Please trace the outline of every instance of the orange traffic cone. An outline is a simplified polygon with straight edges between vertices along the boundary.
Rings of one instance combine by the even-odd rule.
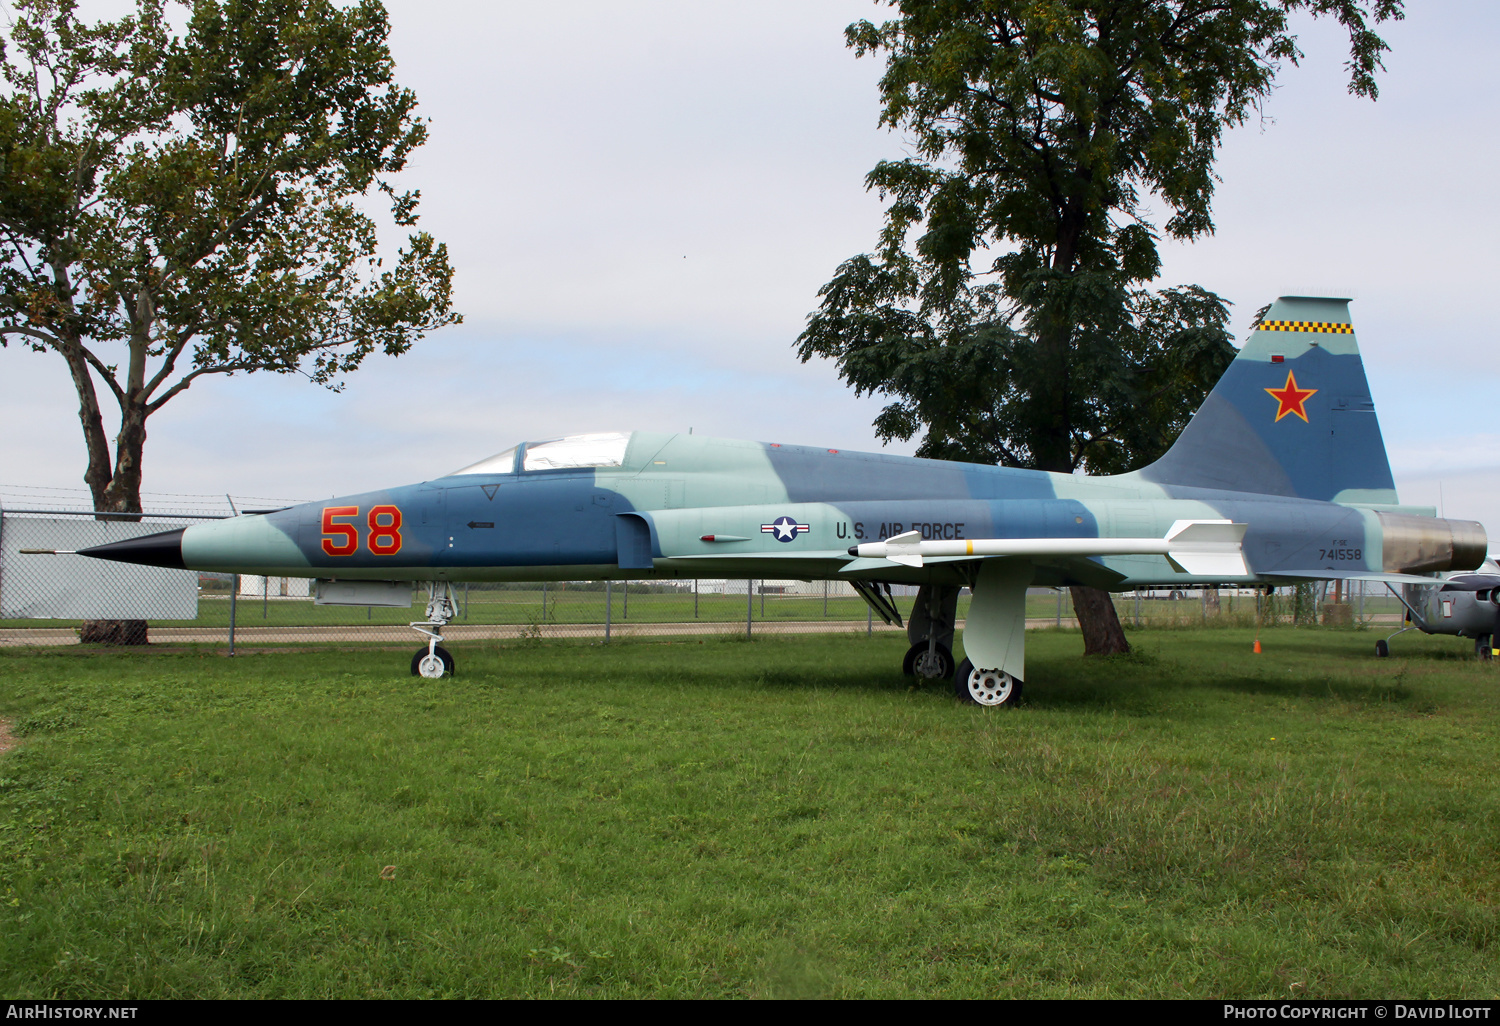
[[[1262,650],[1260,641],[1257,636],[1254,642],[1253,650],[1255,654],[1261,654]]]

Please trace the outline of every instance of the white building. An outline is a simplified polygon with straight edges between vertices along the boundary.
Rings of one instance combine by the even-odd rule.
[[[307,599],[312,597],[312,580],[308,578],[267,577],[255,575],[239,575],[239,596],[248,598],[265,597]]]

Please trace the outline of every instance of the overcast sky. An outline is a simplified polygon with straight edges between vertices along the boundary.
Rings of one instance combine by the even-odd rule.
[[[267,376],[204,380],[152,418],[144,465],[147,492],[304,499],[420,480],[459,467],[520,440],[584,431],[641,428],[878,450],[870,423],[881,401],[855,398],[827,364],[799,365],[791,346],[838,263],[875,245],[882,206],[861,184],[875,162],[904,154],[903,138],[877,129],[879,60],[857,58],[843,46],[843,26],[882,9],[854,0],[478,3],[389,1],[398,79],[416,91],[432,135],[403,178],[422,193],[421,226],[449,245],[464,325],[437,332],[400,359],[372,358],[337,395],[295,379]],[[1500,358],[1487,309],[1500,267],[1500,205],[1492,179],[1499,163],[1491,49],[1500,29],[1500,6],[1483,0],[1423,0],[1404,23],[1383,29],[1392,46],[1377,103],[1346,94],[1345,43],[1336,25],[1304,25],[1304,66],[1285,69],[1262,121],[1232,132],[1222,152],[1214,237],[1167,248],[1163,284],[1198,283],[1232,300],[1241,340],[1255,309],[1280,294],[1348,296],[1403,502],[1441,504],[1447,516],[1485,520],[1500,550]],[[9,501],[80,486],[85,458],[74,397],[60,359],[11,347],[0,355],[0,494]]]

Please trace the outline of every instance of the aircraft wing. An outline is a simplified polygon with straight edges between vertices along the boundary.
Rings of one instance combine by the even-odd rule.
[[[1500,575],[1475,573],[1469,574],[1456,575],[1442,582],[1441,591],[1472,592],[1490,590],[1500,586]]]
[[[848,549],[863,570],[867,560],[884,560],[918,568],[929,562],[998,557],[1026,557],[1049,559],[1125,555],[1164,555],[1176,571],[1201,577],[1242,577],[1249,574],[1241,546],[1247,525],[1224,520],[1179,520],[1160,538],[1061,537],[948,540],[923,540],[918,531],[910,531],[879,542],[861,543]],[[852,563],[844,571],[857,568]]]

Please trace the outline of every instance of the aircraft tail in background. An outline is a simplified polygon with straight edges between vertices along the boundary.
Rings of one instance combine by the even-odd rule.
[[[1272,304],[1241,351],[1172,447],[1161,459],[1138,472],[1142,478],[1162,485],[1221,489],[1347,503],[1396,505],[1398,498],[1345,298],[1281,297]]]

